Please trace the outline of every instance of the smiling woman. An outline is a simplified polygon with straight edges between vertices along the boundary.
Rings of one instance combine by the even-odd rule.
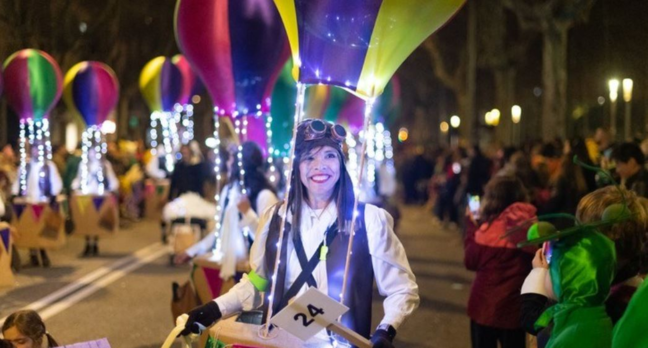
[[[398,326],[417,308],[419,301],[418,288],[402,245],[394,233],[392,217],[384,210],[369,204],[359,204],[357,211],[353,211],[355,197],[352,181],[346,168],[342,148],[347,134],[343,127],[318,120],[306,120],[298,125],[290,189],[286,205],[278,204],[267,210],[260,219],[255,241],[250,252],[250,267],[252,271],[227,293],[208,303],[189,312],[183,335],[200,332],[200,326],[209,327],[222,317],[228,317],[243,311],[261,307],[265,313],[279,313],[293,299],[303,294],[311,287],[315,287],[337,301],[345,299],[344,304],[350,309],[340,320],[346,327],[369,339],[371,331],[371,313],[374,278],[381,295],[385,296],[384,305],[385,314],[371,338],[373,348],[390,348]],[[344,343],[339,336],[328,337],[327,331],[323,330],[304,344],[311,346],[329,346],[331,340]],[[353,237],[346,288],[343,287],[348,247]],[[351,219],[357,213],[357,224],[353,232],[349,230]],[[286,233],[280,233],[281,220],[286,218]],[[270,285],[272,279],[275,283],[272,293]],[[262,302],[263,292],[267,298]]]

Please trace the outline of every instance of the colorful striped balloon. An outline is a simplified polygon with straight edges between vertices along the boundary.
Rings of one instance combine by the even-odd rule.
[[[421,42],[451,18],[466,0],[274,0],[286,28],[295,64],[293,74],[295,80],[308,84],[321,83],[335,85],[348,89],[364,99],[376,97],[382,93],[385,86],[400,65]]]
[[[118,101],[119,93],[119,84],[116,76],[113,70],[107,65],[103,63],[94,61],[85,61],[74,65],[66,74],[63,95],[63,99],[70,110],[81,117],[85,122],[87,126],[101,125],[115,108]]]
[[[181,102],[184,87],[183,82],[183,76],[181,70],[173,62],[170,58],[159,56],[148,62],[143,69],[141,73],[139,82],[140,90],[147,104],[152,112],[157,111],[169,112],[173,111],[174,105]]]
[[[196,76],[193,71],[187,59],[182,55],[178,54],[172,57],[172,62],[177,66],[180,71],[182,75],[182,92],[180,96],[179,103],[182,105],[187,105],[189,102],[196,83]]]
[[[42,51],[34,49],[23,49],[11,55],[4,63],[4,69],[3,78],[6,89],[7,100],[12,109],[18,114],[21,120],[30,119],[38,121],[49,117],[49,113],[61,96],[63,79],[59,66],[50,55]]]
[[[283,26],[272,0],[178,0],[175,16],[176,39],[181,50],[206,86],[220,115],[238,116],[270,112],[270,94],[278,73],[288,58],[287,40]]]

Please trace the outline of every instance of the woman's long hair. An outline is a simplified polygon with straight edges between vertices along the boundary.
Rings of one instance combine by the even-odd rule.
[[[18,331],[31,339],[39,346],[45,336],[47,340],[47,348],[59,347],[59,345],[47,331],[44,323],[38,313],[32,310],[20,310],[9,315],[3,324],[2,329],[3,333],[15,326]]]
[[[299,235],[298,231],[301,221],[301,208],[303,204],[307,204],[308,194],[306,188],[301,181],[301,176],[299,165],[312,150],[318,151],[324,146],[329,146],[333,148],[337,151],[340,162],[340,176],[334,188],[331,200],[335,202],[337,207],[337,217],[338,231],[342,233],[349,233],[348,229],[353,215],[353,207],[355,199],[352,180],[346,168],[344,157],[341,147],[331,137],[330,128],[322,139],[312,140],[308,141],[304,139],[305,130],[308,125],[308,119],[298,126],[298,131],[295,143],[295,154],[291,179],[291,188],[288,197],[288,205],[292,212],[292,224],[294,233],[293,237],[298,239]]]
[[[506,208],[515,203],[520,202],[529,202],[527,190],[520,180],[516,177],[511,175],[500,175],[494,177],[487,183],[483,200],[483,204],[480,219],[482,223],[489,223],[496,219]]]
[[[252,209],[258,213],[256,203],[257,198],[260,192],[265,189],[269,190],[276,194],[275,189],[264,174],[264,164],[263,153],[256,143],[248,141],[242,144],[242,157],[241,162],[245,173],[243,178],[244,184],[248,192],[248,196]],[[240,178],[240,170],[236,154],[230,175],[230,183],[236,183]]]

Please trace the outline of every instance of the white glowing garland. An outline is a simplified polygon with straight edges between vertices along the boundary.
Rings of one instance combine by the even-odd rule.
[[[220,185],[222,178],[221,170],[220,145],[221,144],[219,132],[220,126],[219,115],[219,111],[218,107],[214,107],[214,131],[213,136],[215,140],[215,144],[214,148],[215,164],[214,170],[216,174],[216,191],[214,199],[216,204],[215,225],[214,233],[216,241],[214,247],[213,252],[219,259],[221,254],[221,242],[220,233],[222,225],[220,220],[221,218],[221,213],[222,209],[220,203]]]
[[[26,150],[26,129],[25,120],[21,119],[20,122],[20,131],[19,135],[20,139],[20,162],[19,179],[20,189],[19,195],[24,195],[26,192],[27,181],[26,174],[27,176],[26,169],[26,163],[27,159]]]

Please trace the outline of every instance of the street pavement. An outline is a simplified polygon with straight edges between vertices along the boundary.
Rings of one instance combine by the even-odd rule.
[[[30,306],[43,315],[50,333],[63,345],[107,337],[113,348],[158,348],[174,325],[170,310],[172,281],[185,282],[189,275],[189,266],[169,267],[168,251],[159,242],[159,228],[154,221],[141,221],[122,229],[116,237],[100,241],[100,258],[79,258],[83,245],[83,239],[71,238],[66,246],[60,250],[51,252],[52,267],[48,269],[25,267],[16,277],[18,285],[12,288],[0,288],[0,319],[15,310]],[[461,238],[458,232],[443,228],[422,207],[404,206],[398,233],[405,247],[419,286],[421,298],[421,306],[399,330],[395,347],[404,348],[427,347],[460,348],[469,347],[469,324],[465,311],[472,275],[463,268]],[[382,315],[382,302],[376,291],[374,298],[374,318],[377,325]],[[26,253],[21,253],[24,262],[28,260]]]

